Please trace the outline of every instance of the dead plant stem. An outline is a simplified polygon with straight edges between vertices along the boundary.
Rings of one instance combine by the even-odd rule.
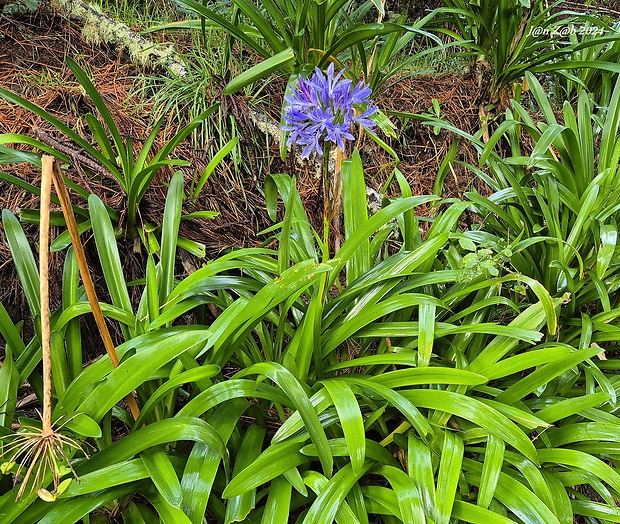
[[[105,348],[113,367],[117,367],[119,363],[118,356],[102,313],[87,263],[83,247],[74,214],[73,213],[70,199],[58,163],[52,160],[53,162],[52,178],[60,201],[63,213],[71,237],[84,287],[97,325],[103,340]],[[134,420],[139,416],[140,411],[134,395],[130,393],[126,399]]]

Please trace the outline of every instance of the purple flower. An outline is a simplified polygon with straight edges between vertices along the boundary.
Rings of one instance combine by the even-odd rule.
[[[319,68],[307,79],[300,77],[290,96],[285,97],[286,105],[283,116],[285,125],[281,129],[291,132],[286,145],[297,144],[303,146],[302,158],[306,158],[314,151],[323,156],[323,141],[332,142],[344,151],[344,140],[355,140],[351,131],[354,124],[370,131],[375,124],[369,117],[376,113],[378,109],[369,98],[371,89],[362,82],[354,86],[351,80],[342,78],[342,72],[334,73],[334,65],[330,63],[325,76]]]

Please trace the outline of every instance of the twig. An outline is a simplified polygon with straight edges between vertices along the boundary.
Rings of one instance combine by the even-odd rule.
[[[52,147],[58,151],[70,157],[77,166],[82,165],[93,172],[105,177],[114,178],[110,172],[84,153],[58,140],[39,128],[35,128],[34,131],[38,138],[44,143]]]

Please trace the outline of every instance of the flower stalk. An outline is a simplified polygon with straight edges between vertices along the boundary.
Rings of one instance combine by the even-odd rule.
[[[296,144],[303,147],[301,158],[307,158],[313,153],[323,157],[324,221],[323,239],[325,244],[324,258],[329,251],[329,233],[332,226],[335,234],[334,249],[338,251],[342,240],[341,235],[340,220],[342,212],[342,162],[345,150],[345,140],[356,140],[352,133],[354,126],[359,126],[360,133],[364,130],[371,131],[376,124],[369,118],[379,110],[370,99],[371,89],[362,82],[355,84],[349,79],[342,78],[342,71],[335,73],[333,62],[324,74],[318,67],[309,78],[299,78],[290,95],[285,97],[286,104],[283,115],[284,125],[280,129],[290,133],[287,142],[287,147]],[[334,175],[330,179],[330,151],[336,145]]]

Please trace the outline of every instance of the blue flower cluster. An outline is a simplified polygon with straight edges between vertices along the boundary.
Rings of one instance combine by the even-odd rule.
[[[342,72],[334,73],[334,64],[329,64],[326,77],[318,67],[308,79],[300,77],[291,95],[285,97],[286,105],[283,116],[285,124],[281,129],[291,132],[287,142],[287,146],[294,144],[303,145],[302,158],[306,158],[315,150],[319,155],[323,155],[322,142],[327,141],[334,143],[344,152],[344,140],[354,140],[351,130],[353,123],[369,130],[376,124],[368,118],[379,110],[369,98],[371,89],[361,82],[354,86],[351,80],[342,78]]]

